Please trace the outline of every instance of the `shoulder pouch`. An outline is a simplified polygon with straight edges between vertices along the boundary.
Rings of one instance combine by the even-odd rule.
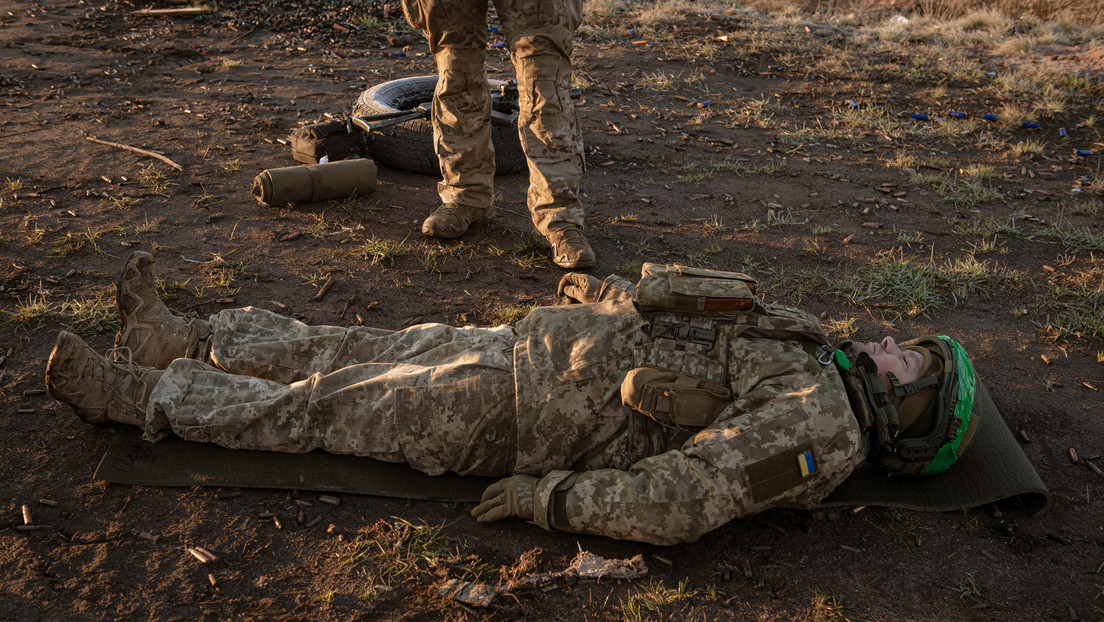
[[[643,266],[641,278],[637,286],[636,301],[642,313],[671,311],[697,315],[732,318],[739,312],[751,309],[754,305],[755,280],[746,274],[685,266],[677,264],[665,264],[648,263]]]

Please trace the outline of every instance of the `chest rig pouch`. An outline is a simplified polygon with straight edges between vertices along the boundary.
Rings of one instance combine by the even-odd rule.
[[[675,264],[645,263],[642,269],[642,275],[637,287],[636,303],[644,315],[655,312],[665,313],[672,312],[715,318],[735,318],[739,312],[752,309],[754,305],[755,280],[746,274],[691,267]]]
[[[687,437],[687,428],[703,428],[711,424],[732,401],[733,395],[728,385],[723,353],[724,347],[717,349],[719,338],[716,322],[734,319],[754,306],[754,279],[744,274],[684,266],[648,263],[644,265],[635,300],[638,308],[649,320],[652,340],[635,347],[635,369],[629,372],[621,387],[622,403],[667,427],[678,430],[677,437]]]

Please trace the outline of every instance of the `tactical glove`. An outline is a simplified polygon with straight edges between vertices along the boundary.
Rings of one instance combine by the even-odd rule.
[[[584,304],[598,302],[603,282],[594,277],[583,273],[571,272],[562,276],[557,289],[557,296],[566,304],[575,304],[580,303]]]
[[[530,520],[534,517],[534,492],[539,479],[525,475],[516,475],[502,479],[486,488],[482,496],[481,503],[472,510],[472,515],[480,522],[488,522],[514,516]]]

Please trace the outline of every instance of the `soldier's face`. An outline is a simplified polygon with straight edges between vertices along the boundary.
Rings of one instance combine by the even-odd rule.
[[[915,350],[899,348],[895,341],[892,337],[887,337],[880,342],[856,343],[852,345],[852,352],[856,354],[860,352],[866,352],[876,364],[879,373],[883,378],[887,387],[891,386],[886,372],[892,372],[900,383],[905,384],[919,379],[924,365],[924,356]]]

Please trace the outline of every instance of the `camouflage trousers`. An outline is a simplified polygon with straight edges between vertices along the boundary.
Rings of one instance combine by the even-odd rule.
[[[513,328],[457,328],[440,324],[425,324],[397,331],[357,327],[310,326],[257,308],[225,310],[208,319],[211,334],[203,360],[179,359],[171,363],[152,391],[145,426],[146,438],[157,439],[170,431],[187,440],[213,443],[227,447],[302,453],[318,448],[334,453],[351,454],[406,464],[432,475],[448,472],[494,476],[510,474],[516,458],[516,414],[512,351],[516,338]]]
[[[543,234],[568,224],[583,227],[584,213],[577,194],[584,166],[583,145],[577,116],[570,95],[572,37],[582,17],[582,0],[493,0],[496,11],[503,24],[519,89],[519,137],[528,162],[530,178],[527,201],[534,225]],[[491,101],[485,74],[487,35],[487,0],[401,0],[409,24],[424,32],[437,65],[439,79],[432,104],[434,139],[443,179],[437,188],[442,202],[487,209],[493,204],[494,152],[491,136]]]

